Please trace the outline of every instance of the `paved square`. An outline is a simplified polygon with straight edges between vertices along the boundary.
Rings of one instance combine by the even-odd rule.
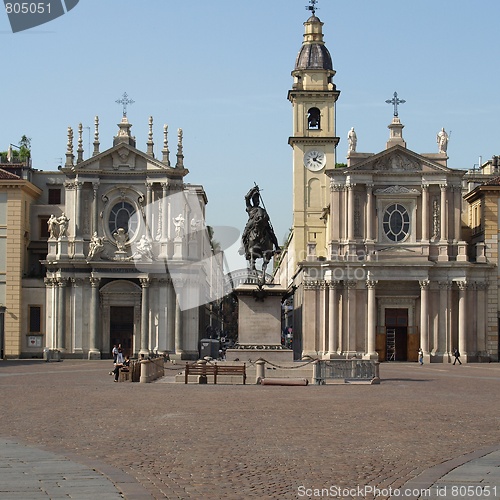
[[[127,383],[115,384],[109,375],[110,361],[87,361],[65,360],[60,363],[44,363],[40,361],[0,361],[0,395],[2,403],[2,423],[0,437],[20,442],[88,466],[110,478],[128,498],[210,499],[281,498],[308,498],[305,494],[326,488],[335,491],[360,487],[399,488],[429,469],[444,462],[487,447],[500,448],[500,364],[428,365],[388,363],[381,364],[381,385],[339,385],[290,387],[246,385],[189,385],[169,383],[165,380],[151,384]],[[477,470],[485,470],[484,463],[497,475],[499,469],[493,453],[490,460],[476,463]],[[56,480],[48,463],[39,463],[49,482]],[[79,482],[84,489],[87,478],[81,475]],[[450,475],[442,482],[450,485],[454,477]],[[441,476],[452,470],[444,466]]]

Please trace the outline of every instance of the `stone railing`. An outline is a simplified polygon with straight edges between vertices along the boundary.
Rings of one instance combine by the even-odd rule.
[[[324,383],[328,380],[344,380],[344,382],[349,382],[353,381],[366,382],[373,384],[380,384],[379,367],[380,363],[373,360],[342,359],[336,360],[317,360],[314,364],[314,371],[313,375],[314,383],[319,385]]]

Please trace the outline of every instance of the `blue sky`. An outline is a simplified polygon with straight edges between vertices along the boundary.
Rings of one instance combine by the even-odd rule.
[[[135,102],[127,112],[140,149],[146,150],[149,115],[154,117],[155,153],[161,157],[163,123],[168,123],[170,148],[175,155],[176,128],[183,127],[185,164],[190,171],[186,181],[204,186],[208,196],[207,223],[216,226],[232,226],[242,230],[246,221],[244,196],[255,181],[259,184],[280,243],[291,224],[292,152],[287,142],[292,130],[292,112],[286,95],[293,82],[290,74],[302,42],[303,23],[309,15],[306,0],[241,1],[217,0],[82,0],[72,11],[52,22],[25,32],[12,34],[6,14],[0,15],[0,39],[3,57],[0,123],[0,149],[4,150],[24,134],[31,138],[34,166],[39,169],[55,169],[65,155],[68,125],[76,129],[80,121],[93,132],[94,115],[99,115],[101,151],[111,146],[121,115],[121,107],[114,102],[126,91]],[[399,108],[408,148],[418,153],[437,152],[436,133],[443,127],[452,134],[448,148],[450,168],[468,169],[500,152],[498,141],[500,39],[496,33],[500,10],[499,0],[418,0],[319,0],[317,15],[324,23],[325,40],[337,72],[334,80],[341,93],[337,107],[338,162],[345,161],[348,130],[354,125],[358,138],[358,151],[375,153],[384,150],[393,108],[384,102],[395,92],[407,102]],[[85,128],[83,141],[87,157],[89,137]]]

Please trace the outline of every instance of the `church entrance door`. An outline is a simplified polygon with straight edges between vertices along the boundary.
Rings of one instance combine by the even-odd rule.
[[[385,308],[385,314],[386,340],[386,355],[385,359],[388,361],[408,361],[408,308]]]
[[[122,344],[123,356],[132,356],[134,325],[134,306],[110,306],[110,346]]]

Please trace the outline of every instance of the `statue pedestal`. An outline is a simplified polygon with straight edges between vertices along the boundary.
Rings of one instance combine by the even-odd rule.
[[[235,290],[238,300],[238,343],[235,348],[226,350],[226,361],[255,361],[260,358],[275,363],[293,361],[293,351],[282,346],[281,341],[281,303],[286,290],[279,285],[267,284],[260,287],[253,284],[241,284]]]
[[[175,237],[174,242],[173,259],[180,260],[184,259],[183,258],[183,239],[180,237]]]
[[[54,238],[49,238],[48,243],[48,251],[47,258],[46,256],[47,261],[52,261],[56,260],[57,256],[58,248],[58,243],[56,239]]]
[[[58,241],[57,260],[63,260],[68,259],[68,249],[69,245],[67,237],[63,236],[64,237],[60,237]]]

